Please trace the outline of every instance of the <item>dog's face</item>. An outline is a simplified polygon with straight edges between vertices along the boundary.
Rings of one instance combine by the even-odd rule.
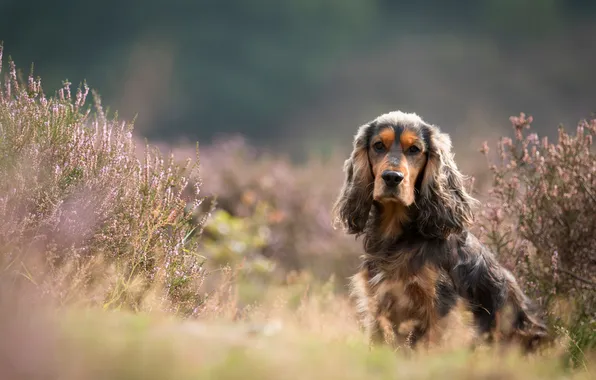
[[[424,169],[427,161],[427,148],[420,126],[410,123],[399,124],[385,123],[378,123],[371,127],[370,141],[367,152],[374,180],[373,191],[373,199],[381,203],[390,202],[397,202],[410,207],[415,201],[415,186]]]
[[[475,200],[468,195],[464,187],[464,177],[458,170],[451,151],[451,139],[436,126],[427,123],[415,114],[396,111],[379,116],[374,120],[360,127],[354,139],[352,152],[344,165],[345,179],[343,187],[334,207],[337,222],[347,228],[348,233],[360,235],[365,229],[371,208],[375,202],[384,205],[396,205],[400,207],[384,207],[386,213],[391,209],[397,215],[385,215],[387,221],[398,219],[415,223],[420,234],[429,237],[446,237],[451,233],[460,231],[472,221],[471,205]]]

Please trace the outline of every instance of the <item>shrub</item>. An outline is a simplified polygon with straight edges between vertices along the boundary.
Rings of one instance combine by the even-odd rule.
[[[596,256],[594,249],[596,245],[596,155],[592,145],[593,137],[596,132],[596,120],[580,122],[573,136],[567,133],[563,127],[559,127],[558,142],[549,144],[547,137],[540,138],[536,133],[528,133],[533,118],[522,115],[510,118],[515,133],[513,138],[503,137],[497,146],[498,161],[490,166],[494,181],[490,194],[490,200],[481,215],[480,224],[485,241],[492,247],[502,261],[519,276],[524,285],[549,313],[552,324],[562,328],[569,328],[573,338],[585,346],[596,347]],[[489,158],[489,149],[486,143],[481,151]]]
[[[26,83],[19,79],[14,63],[10,60],[8,72],[0,83],[0,216],[0,274],[25,277],[65,303],[76,297],[109,308],[131,308],[136,310],[151,306],[143,302],[153,299],[165,308],[178,310],[186,314],[196,312],[201,300],[198,290],[202,277],[202,258],[198,253],[198,240],[205,221],[204,217],[192,224],[190,214],[184,211],[187,204],[198,207],[203,200],[198,195],[200,183],[190,183],[188,178],[196,176],[199,161],[189,159],[186,165],[177,165],[172,158],[164,160],[158,151],[147,146],[142,161],[137,158],[131,124],[119,121],[116,115],[109,117],[96,95],[94,108],[86,105],[89,89],[85,84],[73,95],[67,81],[54,97],[46,97],[42,89],[41,80],[30,75]]]

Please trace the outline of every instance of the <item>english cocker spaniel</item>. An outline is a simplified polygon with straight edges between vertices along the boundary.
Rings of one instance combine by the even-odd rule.
[[[545,326],[512,274],[499,264],[492,252],[467,229],[473,221],[472,205],[477,202],[464,188],[464,178],[453,159],[450,137],[415,114],[397,111],[382,115],[360,127],[354,139],[353,151],[344,164],[345,182],[334,207],[335,220],[350,234],[363,235],[364,254],[360,271],[351,278],[351,289],[370,343],[388,343],[395,346],[416,347],[434,347],[464,338],[473,345],[479,342],[516,342],[529,351],[547,336]]]

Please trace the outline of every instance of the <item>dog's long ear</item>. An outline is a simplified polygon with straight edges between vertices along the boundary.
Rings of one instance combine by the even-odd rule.
[[[420,232],[426,237],[446,237],[453,233],[461,233],[473,220],[472,207],[477,201],[468,194],[465,188],[465,178],[459,171],[453,158],[453,154],[451,150],[451,138],[445,133],[441,132],[437,126],[423,126],[425,141],[428,147],[428,157],[419,190],[419,196],[416,203],[419,211],[417,223]]]
[[[338,224],[342,227],[346,229],[349,234],[359,234],[363,232],[367,221],[372,204],[373,178],[368,156],[368,143],[371,124],[367,124],[360,127],[353,141],[353,150],[349,158],[345,161],[344,166],[345,180],[342,188],[333,208],[334,220],[334,224]]]

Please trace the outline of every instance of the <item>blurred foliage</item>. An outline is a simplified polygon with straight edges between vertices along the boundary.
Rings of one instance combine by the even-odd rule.
[[[5,39],[13,56],[37,63],[44,78],[59,79],[46,70],[59,70],[77,78],[86,78],[109,100],[120,88],[116,73],[127,73],[126,52],[132,51],[137,43],[147,43],[151,50],[146,60],[151,60],[164,53],[155,48],[164,43],[180,53],[173,65],[172,87],[181,90],[172,99],[166,91],[161,106],[170,110],[165,119],[151,121],[156,125],[166,124],[181,132],[189,132],[198,128],[206,130],[216,123],[220,132],[236,131],[240,123],[247,134],[257,136],[264,126],[272,126],[272,122],[287,112],[294,102],[304,98],[320,71],[322,64],[332,62],[342,50],[364,36],[377,10],[376,4],[357,0],[291,1],[262,0],[256,1],[231,0],[223,2],[203,1],[102,1],[63,1],[63,6],[43,1],[27,4],[17,1],[4,5],[0,13],[14,15],[15,25],[3,22],[0,28],[0,38]],[[17,26],[26,19],[31,25],[22,33]],[[158,68],[154,75],[169,75]],[[293,96],[279,97],[281,91]],[[51,28],[55,33],[42,32]],[[88,51],[81,55],[79,48]]]
[[[276,262],[262,255],[261,251],[270,241],[270,231],[266,223],[266,205],[262,206],[249,218],[242,218],[231,215],[221,208],[215,211],[205,227],[200,250],[206,256],[208,268],[215,270],[222,267],[235,268],[235,281],[244,284],[239,288],[243,293],[238,301],[244,304],[250,304],[258,300],[263,291],[263,287],[276,282]]]
[[[381,0],[305,0],[297,1],[256,0],[199,1],[173,0],[112,0],[92,1],[64,0],[52,2],[41,0],[3,0],[0,4],[0,39],[5,41],[7,50],[20,65],[35,63],[49,90],[58,89],[66,76],[75,84],[85,79],[113,105],[126,112],[140,112],[144,133],[150,137],[174,139],[181,135],[203,139],[221,133],[240,131],[253,140],[272,142],[285,135],[278,122],[302,110],[327,76],[339,63],[382,49],[392,39],[414,33],[456,34],[476,37],[488,35],[505,45],[521,43],[529,38],[545,38],[568,26],[578,24],[594,15],[595,4],[582,1],[545,0],[496,0],[447,2],[436,0],[413,2]],[[131,88],[122,94],[123,83]],[[146,95],[154,98],[141,101]]]
[[[283,271],[295,271],[309,270],[320,280],[326,280],[331,272],[344,279],[357,269],[360,243],[332,227],[331,208],[343,175],[341,157],[331,157],[326,160],[314,159],[303,164],[294,163],[286,157],[266,154],[239,137],[218,142],[201,150],[201,173],[205,179],[202,190],[206,196],[216,196],[219,209],[234,217],[225,228],[233,229],[237,218],[244,220],[243,226],[259,225],[253,236],[268,236],[262,245],[252,245],[258,255],[271,259],[278,263]],[[346,284],[340,280],[340,287]]]
[[[262,212],[257,211],[252,218],[240,218],[232,216],[227,212],[223,210],[217,210],[212,216],[204,231],[205,235],[203,246],[204,253],[210,257],[211,261],[217,266],[229,264],[239,264],[250,252],[262,247],[267,243],[269,232],[264,223],[259,223],[262,219]],[[268,271],[268,266],[263,262],[258,267],[264,271]]]

